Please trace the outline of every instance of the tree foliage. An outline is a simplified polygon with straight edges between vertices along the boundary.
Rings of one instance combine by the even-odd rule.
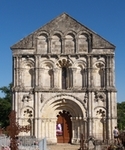
[[[117,117],[118,124],[118,128],[121,130],[125,129],[125,102],[120,102],[122,103],[117,103],[117,116],[118,118]]]
[[[2,99],[7,101],[10,102],[11,102],[12,98],[12,90],[11,92],[12,87],[12,83],[10,83],[9,86],[4,86],[0,88],[0,90],[3,94],[4,92],[4,97]]]
[[[3,94],[4,92],[4,97],[0,97],[0,125],[2,128],[8,126],[9,124],[9,120],[8,115],[9,115],[11,111],[12,97],[12,91],[11,93],[12,84],[10,83],[8,87],[6,86],[0,88],[0,90]]]

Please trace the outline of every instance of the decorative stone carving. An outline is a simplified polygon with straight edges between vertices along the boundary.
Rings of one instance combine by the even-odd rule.
[[[58,65],[61,69],[62,67],[66,67],[69,68],[67,67],[72,66],[72,62],[71,64],[70,60],[62,59],[63,60],[59,60],[57,64],[57,67]]]
[[[62,100],[62,103],[66,103],[66,101],[64,97]]]
[[[28,102],[32,100],[31,97],[31,93],[23,95],[23,97],[22,101],[24,102]]]
[[[100,109],[96,111],[96,115],[98,115],[102,117],[105,117],[106,115],[104,110],[102,109]]]
[[[104,66],[105,65],[101,63],[97,63],[96,66],[98,68],[103,68]]]
[[[104,102],[106,99],[106,95],[102,92],[95,92],[95,100],[96,102],[100,101]]]
[[[33,117],[33,113],[32,110],[28,109],[26,109],[25,111],[24,109],[23,115],[24,117],[28,117],[29,118]]]

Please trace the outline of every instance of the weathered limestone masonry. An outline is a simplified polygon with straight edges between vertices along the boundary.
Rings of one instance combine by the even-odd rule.
[[[115,46],[65,13],[64,13],[53,20],[29,35],[11,47],[13,58],[13,108],[17,113],[17,119],[20,125],[24,125],[31,124],[32,128],[31,132],[20,134],[23,135],[30,136],[34,135],[38,138],[47,138],[48,143],[79,143],[80,139],[80,133],[84,134],[85,138],[92,136],[100,140],[110,140],[113,138],[112,131],[115,125],[117,125],[116,91],[115,84],[115,61],[114,57],[115,53]]]

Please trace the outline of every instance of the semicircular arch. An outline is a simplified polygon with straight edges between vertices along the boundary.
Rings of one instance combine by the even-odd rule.
[[[97,66],[99,65],[100,67],[99,68],[102,67],[106,66],[105,65],[105,63],[101,60],[97,60],[99,61],[96,61],[93,65],[94,68],[98,68]]]
[[[73,67],[76,68],[77,66],[81,66],[82,68],[86,68],[87,65],[85,61],[83,60],[78,60],[74,62]]]
[[[50,67],[48,68],[54,68],[54,62],[51,60],[45,60],[41,62],[40,65],[43,69],[45,66],[46,65]]]
[[[64,110],[70,112],[70,113],[72,116],[73,117],[77,116],[78,117],[83,117],[84,119],[86,112],[86,108],[84,104],[83,104],[81,100],[76,97],[72,95],[65,94],[62,94],[52,97],[48,100],[44,102],[43,103],[43,104],[40,111],[42,115],[42,118],[47,117],[47,118],[56,117],[58,113],[62,110]],[[49,113],[46,111],[49,110]]]
[[[41,36],[45,36],[48,37],[49,35],[49,33],[47,31],[43,30],[37,33],[37,37]]]
[[[34,61],[33,61],[29,59],[30,60],[26,60],[22,61],[21,66],[22,67],[26,66],[33,67],[34,67],[34,63],[35,65]]]
[[[61,31],[57,30],[54,31],[54,32],[50,34],[50,38],[51,37],[55,35],[59,36],[60,38],[64,35],[63,34]]]

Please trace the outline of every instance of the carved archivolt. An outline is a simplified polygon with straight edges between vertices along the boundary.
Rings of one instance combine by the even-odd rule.
[[[68,99],[72,99],[72,98],[80,102],[82,102],[82,106],[83,105],[86,111],[87,108],[85,102],[82,101],[84,100],[82,100],[77,97],[73,95],[63,94],[61,94],[54,96],[47,100],[46,102],[51,101],[49,100],[56,99],[57,98],[62,99],[63,96],[63,103],[68,96]]]
[[[95,100],[96,102],[101,101],[103,102],[106,101],[106,97],[105,93],[96,91],[95,94]]]

